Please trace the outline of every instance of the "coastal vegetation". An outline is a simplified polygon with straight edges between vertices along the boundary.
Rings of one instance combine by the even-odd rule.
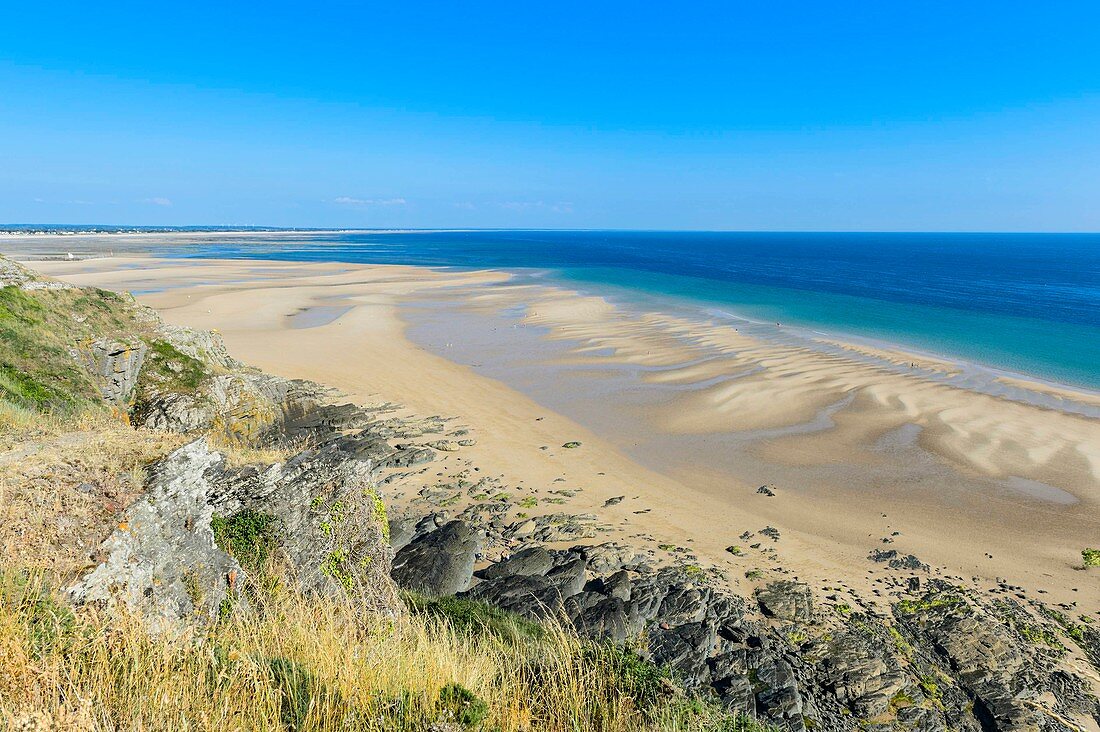
[[[129,298],[45,281],[1,259],[0,363],[8,365],[0,399],[0,729],[189,729],[627,732],[805,730],[1003,730],[1014,720],[1061,732],[1050,720],[1082,717],[1097,707],[1080,669],[1100,663],[1100,639],[1087,608],[1030,601],[1006,581],[989,593],[947,578],[913,556],[877,549],[867,559],[884,567],[881,598],[873,602],[838,579],[821,588],[801,580],[772,553],[765,567],[753,535],[779,542],[774,526],[746,532],[721,555],[753,588],[741,595],[693,542],[650,536],[647,550],[608,539],[599,515],[575,513],[573,486],[540,490],[476,475],[478,465],[448,477],[422,466],[473,442],[466,425],[448,426],[446,417],[395,417],[391,408],[334,403],[326,387],[262,373],[231,360],[216,334],[167,325]]]
[[[102,557],[96,548],[113,532],[129,530],[122,512],[148,489],[147,467],[195,437],[129,423],[133,403],[165,394],[191,395],[218,370],[164,339],[133,301],[106,291],[10,285],[0,288],[0,547],[0,729],[40,730],[237,729],[274,730],[553,730],[754,731],[766,728],[704,696],[689,693],[668,668],[656,666],[631,649],[580,637],[571,627],[554,621],[534,622],[477,601],[409,594],[385,612],[367,612],[349,594],[302,593],[274,551],[287,530],[274,515],[250,508],[212,516],[209,525],[215,544],[246,571],[240,595],[226,595],[212,616],[195,616],[168,631],[151,626],[141,612],[125,607],[72,603],[71,583]],[[226,466],[262,465],[286,458],[285,448],[237,443],[212,434],[210,442],[229,454]],[[141,376],[113,401],[105,399],[102,363],[113,365],[108,382],[129,382],[133,374],[110,358],[123,351],[145,354]],[[342,548],[315,560],[350,591],[353,580]],[[189,602],[199,609],[209,589],[196,572],[182,573]],[[375,493],[367,511],[385,535],[385,511]],[[340,534],[335,503],[327,505],[328,534]],[[94,342],[111,343],[93,364],[85,357]],[[8,271],[24,284],[36,280],[18,267]]]
[[[659,669],[628,650],[586,642],[559,626],[533,624],[475,603],[408,599],[411,612],[395,621],[358,615],[348,604],[297,595],[284,589],[272,591],[254,611],[227,613],[208,626],[195,626],[181,636],[152,636],[136,615],[107,619],[92,608],[70,609],[57,592],[56,579],[45,573],[6,566],[0,574],[0,717],[20,729],[388,730],[464,729],[507,730],[764,730],[763,726],[684,693],[666,669]]]

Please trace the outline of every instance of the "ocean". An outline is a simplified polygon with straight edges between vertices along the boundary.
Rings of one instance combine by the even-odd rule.
[[[501,230],[495,231],[320,232],[268,235],[249,233],[236,237],[219,236],[186,245],[155,249],[173,256],[403,264],[443,267],[503,269],[615,298],[660,307],[662,302],[701,309],[709,317],[733,317],[798,326],[840,338],[852,335],[1059,383],[1100,389],[1100,234],[842,233],[790,233]]]

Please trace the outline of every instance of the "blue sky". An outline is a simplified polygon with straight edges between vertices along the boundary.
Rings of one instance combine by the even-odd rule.
[[[0,222],[398,227],[511,227],[826,230],[1100,230],[1100,4],[1093,2],[787,2],[643,3],[595,2],[285,3],[8,3],[0,12]]]

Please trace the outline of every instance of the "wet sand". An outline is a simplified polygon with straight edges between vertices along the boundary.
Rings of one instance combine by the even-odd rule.
[[[866,559],[872,548],[915,554],[938,574],[990,586],[1000,577],[1055,602],[1078,602],[1083,611],[1100,609],[1100,590],[1092,574],[1079,570],[1081,548],[1100,544],[1100,398],[875,344],[853,343],[784,328],[626,306],[556,287],[520,282],[501,272],[458,273],[409,267],[116,257],[83,261],[34,262],[36,269],[75,282],[134,292],[172,323],[218,329],[236,357],[272,372],[331,384],[359,402],[398,402],[417,413],[455,416],[476,435],[477,445],[460,454],[442,456],[440,472],[475,466],[514,485],[582,488],[563,510],[597,512],[622,540],[687,546],[703,563],[721,568],[735,585],[761,581],[783,569],[821,586],[841,582],[870,596],[888,570]],[[759,536],[767,525],[780,530],[778,543]],[[744,557],[725,552],[729,545],[743,546]],[[577,450],[560,449],[570,439],[583,442]],[[627,498],[611,508],[602,503],[619,495]],[[763,570],[762,580],[744,578],[754,569]],[[776,495],[757,493],[766,483]]]

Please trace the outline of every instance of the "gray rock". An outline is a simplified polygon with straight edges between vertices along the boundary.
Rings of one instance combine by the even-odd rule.
[[[592,546],[576,546],[571,549],[578,553],[587,560],[589,572],[601,575],[611,573],[619,570],[626,566],[635,564],[641,556],[634,549],[609,542]]]
[[[828,654],[823,664],[822,681],[826,687],[834,689],[839,702],[859,716],[866,718],[874,717],[887,713],[891,701],[906,685],[908,681],[897,660],[882,644],[877,644],[864,633],[846,632],[835,637],[829,645]]]
[[[629,572],[625,570],[620,570],[609,577],[599,581],[600,585],[600,591],[604,594],[610,597],[614,597],[626,601],[630,601],[632,594],[632,583]]]
[[[756,597],[761,609],[766,615],[783,620],[806,623],[813,619],[813,599],[811,589],[805,584],[787,580],[783,580],[770,583],[763,588],[757,590]]]
[[[504,532],[505,538],[533,541],[543,543],[553,543],[594,537],[596,533],[595,516],[555,513],[535,517],[514,523]]]
[[[873,549],[869,554],[868,559],[874,562],[883,563],[897,558],[898,552],[892,549],[891,550]]]
[[[213,487],[207,475],[221,468],[221,456],[209,450],[204,441],[197,441],[179,449],[160,462],[151,472],[145,496],[126,510],[124,518],[99,549],[107,558],[68,590],[70,598],[76,604],[95,603],[111,609],[119,605],[141,613],[153,633],[174,632],[182,630],[182,619],[200,614],[211,621],[227,596],[238,597],[243,571],[238,563],[215,546],[211,525],[214,509],[209,500]]]
[[[690,583],[680,582],[670,587],[662,601],[656,618],[663,622],[676,625],[687,623],[698,623],[706,618],[710,593],[707,589],[697,587]]]
[[[214,365],[227,370],[240,369],[244,366],[230,356],[221,336],[217,332],[161,323],[157,329],[161,337],[182,353],[209,365]]]
[[[803,714],[803,701],[798,686],[797,679],[790,664],[785,659],[767,657],[762,664],[754,669],[757,682],[760,688],[756,691],[756,700],[759,713],[767,721],[791,732],[801,732],[806,729]]]
[[[585,585],[585,579],[586,561],[580,556],[564,564],[553,568],[546,575],[547,581],[556,588],[560,596],[564,599],[580,593]]]
[[[577,594],[565,599],[563,603],[564,614],[572,620],[591,608],[607,599],[607,596],[599,592],[586,589]]]
[[[667,628],[658,626],[650,631],[649,647],[653,662],[659,666],[669,665],[690,686],[696,686],[709,681],[709,667],[706,661],[716,647],[717,637],[714,625],[709,622],[693,622]]]
[[[144,343],[136,339],[132,344],[100,339],[72,350],[72,354],[97,381],[103,401],[128,411],[132,401],[140,372],[147,349]]]
[[[379,462],[379,467],[392,468],[405,468],[432,462],[435,458],[435,453],[431,448],[415,446],[400,447],[389,456]]]
[[[0,255],[0,287],[16,287],[26,291],[41,290],[58,290],[75,289],[74,285],[55,280],[42,279],[39,275],[20,264]]]
[[[275,554],[302,593],[349,596],[369,610],[394,614],[401,608],[388,572],[392,552],[384,539],[384,516],[372,487],[370,466],[331,449],[304,452],[287,461],[264,469],[227,470],[221,457],[202,438],[180,448],[150,468],[146,494],[127,509],[120,524],[100,548],[106,559],[68,589],[75,603],[97,603],[111,609],[121,604],[142,614],[155,632],[181,628],[184,621],[211,619],[224,610],[226,600],[245,602],[242,590],[249,578],[244,569],[215,543],[211,523],[213,516],[231,517],[245,510],[270,517]]]
[[[618,597],[605,597],[570,618],[578,632],[587,637],[607,640],[621,645],[641,633],[642,625],[634,619],[628,611],[627,605]]]
[[[920,561],[916,556],[910,554],[903,557],[893,558],[888,561],[888,565],[892,568],[897,569],[929,571],[929,566]]]
[[[220,484],[210,501],[219,515],[231,517],[242,511],[266,513],[274,517],[278,526],[278,554],[288,564],[298,588],[308,594],[336,595],[349,594],[367,609],[376,608],[389,615],[402,605],[396,598],[396,588],[389,576],[393,553],[386,537],[387,522],[384,505],[375,487],[370,463],[350,457],[335,444],[318,449],[304,451],[286,461],[262,468],[247,467],[214,477]]]
[[[482,579],[492,579],[500,577],[515,575],[545,575],[553,566],[554,562],[551,553],[541,546],[537,546],[522,550],[501,561],[491,565],[478,573]]]
[[[416,535],[416,525],[410,518],[395,517],[391,517],[388,522],[390,541],[391,546],[395,552],[407,545]]]
[[[668,593],[673,579],[669,572],[666,570],[638,578],[632,584],[632,602],[634,610],[641,618],[647,621],[655,620],[665,597]]]
[[[900,620],[941,655],[961,685],[972,696],[975,714],[985,719],[984,727],[1002,732],[1040,729],[1046,719],[1037,702],[1042,693],[1042,686],[1036,675],[1034,651],[1023,644],[1002,624],[983,617],[959,595],[944,590],[932,590],[914,612],[900,612]]]
[[[257,372],[237,371],[214,376],[192,393],[158,393],[155,389],[135,407],[134,420],[145,427],[179,432],[212,431],[227,439],[249,445],[273,446],[322,445],[340,439],[344,451],[362,459],[370,459],[377,466],[394,451],[381,437],[369,428],[380,428],[369,411],[351,404],[330,404],[331,390],[307,381],[286,379]],[[364,430],[359,435],[344,435],[351,430]]]
[[[436,597],[460,593],[468,588],[472,578],[475,561],[481,545],[481,538],[478,532],[466,522],[454,520],[429,533],[415,539],[399,551],[393,561],[392,577],[401,587]]]
[[[563,612],[563,600],[559,588],[542,576],[534,575],[515,575],[481,582],[462,595],[470,599],[487,603],[530,619],[538,620],[560,616]]]
[[[142,426],[152,429],[184,433],[196,432],[210,427],[214,422],[215,408],[212,403],[193,394],[185,393],[164,393],[150,401],[137,406],[135,421]]]

